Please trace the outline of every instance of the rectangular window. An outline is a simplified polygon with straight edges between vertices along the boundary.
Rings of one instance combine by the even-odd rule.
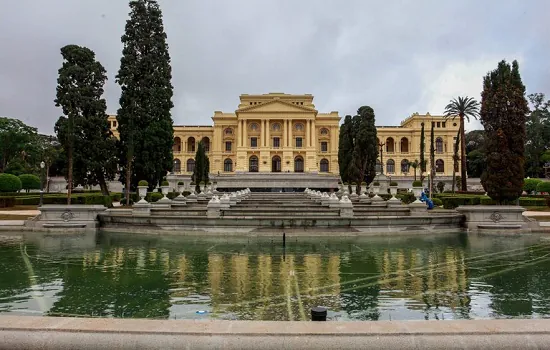
[[[302,139],[301,137],[297,137],[296,140],[296,148],[302,148]]]
[[[280,138],[278,137],[274,137],[273,140],[273,148],[279,148],[280,146]]]
[[[439,123],[441,122],[437,122],[437,127],[439,128],[441,124]]]
[[[446,122],[442,122],[442,127],[445,128],[446,126]]]
[[[253,137],[249,140],[251,140],[251,147],[253,148],[257,148],[257,138],[255,137]]]
[[[435,127],[435,122],[432,122],[432,127],[436,128]]]
[[[230,141],[226,141],[225,144],[225,151],[227,152],[231,152],[232,148],[232,142]]]
[[[328,142],[324,141],[322,142],[321,143],[321,152],[327,152],[328,150]]]

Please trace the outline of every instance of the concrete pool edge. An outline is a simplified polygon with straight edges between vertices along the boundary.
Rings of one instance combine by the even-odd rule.
[[[139,348],[158,349],[179,349],[183,348],[202,349],[278,349],[282,348],[303,349],[358,349],[373,348],[384,349],[407,348],[429,349],[456,348],[504,349],[547,348],[550,341],[550,319],[455,320],[451,321],[394,321],[314,322],[246,321],[200,320],[164,320],[13,316],[0,316],[0,349],[27,349],[31,348],[50,349],[135,349]]]

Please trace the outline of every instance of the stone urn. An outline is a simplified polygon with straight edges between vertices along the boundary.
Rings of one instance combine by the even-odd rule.
[[[393,196],[391,197],[395,197],[397,193],[398,187],[397,185],[393,185],[395,186],[390,186],[390,194]]]
[[[423,190],[423,188],[422,186],[418,187],[414,186],[412,187],[413,195],[415,196],[416,200],[415,199],[414,203],[424,203],[419,199]]]
[[[362,184],[361,182],[361,191],[360,195],[367,194],[367,189],[368,191],[367,185],[364,181]]]
[[[374,183],[372,186],[373,193],[376,195],[378,195],[380,191],[380,187],[379,183]]]
[[[138,194],[140,198],[140,201],[137,203],[147,203],[147,201],[145,199],[145,198],[147,195],[148,186],[138,186]]]
[[[163,185],[165,186],[161,186],[161,191],[164,196],[162,199],[165,200],[169,199],[167,198],[167,194],[169,193],[170,186],[168,185]]]
[[[173,200],[180,201],[185,201],[185,197],[184,197],[183,193],[185,189],[185,185],[183,184],[178,184],[178,189],[179,195]]]

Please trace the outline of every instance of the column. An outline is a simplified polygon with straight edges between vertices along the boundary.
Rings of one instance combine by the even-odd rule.
[[[238,124],[237,138],[238,138],[237,146],[242,147],[242,134],[243,136],[242,120],[240,120],[239,119]]]
[[[261,120],[260,133],[260,138],[259,147],[262,148],[265,146],[264,137],[265,139],[265,120]]]
[[[271,146],[270,131],[270,121],[268,118],[266,121],[266,142],[265,146],[268,148],[272,147]]]
[[[292,135],[293,135],[292,129],[293,127],[293,123],[292,119],[287,122],[289,122],[288,133],[288,145],[291,147],[293,147],[293,139]]]
[[[311,131],[312,146],[314,147],[316,153],[316,159],[317,157],[317,135],[315,123],[315,120],[312,120]]]
[[[306,120],[306,142],[305,146],[308,147],[312,146],[311,145],[311,143],[310,130],[311,130],[310,125],[311,120]]]
[[[286,138],[287,140],[287,120],[284,120],[283,123],[282,147],[286,147],[287,145]]]
[[[247,138],[247,119],[243,120],[243,147],[248,147]]]

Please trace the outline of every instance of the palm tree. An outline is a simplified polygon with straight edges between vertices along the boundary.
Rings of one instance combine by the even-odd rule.
[[[480,103],[473,98],[467,96],[465,97],[459,97],[451,100],[449,104],[445,108],[445,118],[450,118],[454,120],[457,116],[460,118],[460,133],[462,142],[460,142],[461,146],[461,154],[460,158],[461,162],[461,187],[462,191],[467,191],[466,167],[465,144],[465,126],[464,119],[466,118],[469,123],[470,117],[477,119],[479,116],[479,111]]]
[[[412,168],[413,166],[414,172],[414,181],[416,181],[417,168],[420,166],[418,165],[420,165],[418,160],[417,159],[413,162],[411,162],[409,163]]]

